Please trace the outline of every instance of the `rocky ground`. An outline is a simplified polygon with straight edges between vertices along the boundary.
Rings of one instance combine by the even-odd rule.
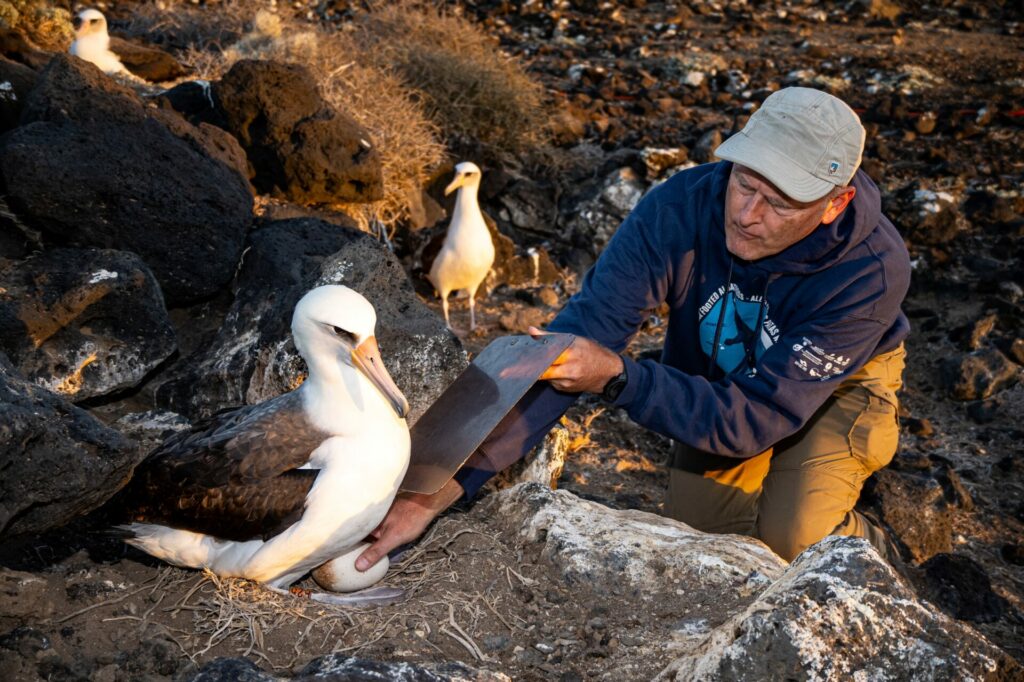
[[[902,401],[902,441],[895,463],[870,481],[861,506],[885,522],[905,552],[907,576],[918,594],[947,616],[980,632],[1011,657],[1024,661],[1024,388],[1020,380],[1024,358],[1024,199],[1020,190],[1024,167],[1024,15],[1010,3],[856,1],[833,5],[774,2],[511,3],[483,0],[453,6],[485,27],[509,53],[520,56],[553,97],[560,173],[528,160],[485,163],[484,209],[518,246],[542,248],[561,271],[544,282],[499,285],[478,303],[479,329],[469,334],[464,303],[453,302],[453,322],[470,355],[494,338],[551,319],[599,251],[607,228],[573,220],[586,207],[616,222],[645,188],[684,162],[706,162],[717,140],[741,127],[755,102],[776,86],[803,84],[833,90],[860,112],[870,132],[863,166],[883,190],[883,207],[906,237],[916,271],[905,309],[913,324]],[[219,656],[233,659],[206,670],[224,680],[258,674],[237,657],[276,675],[294,675],[316,659],[323,671],[348,656],[426,666],[407,679],[488,678],[488,670],[518,679],[647,679],[759,596],[758,581],[651,605],[632,592],[572,577],[541,540],[521,537],[505,528],[495,495],[443,517],[424,540],[396,560],[388,583],[409,588],[412,597],[396,606],[343,611],[273,595],[242,581],[225,581],[162,565],[101,535],[90,518],[4,548],[0,625],[0,675],[6,679],[188,679]],[[557,487],[616,510],[659,511],[668,441],[632,425],[621,412],[584,398],[567,415],[569,457]],[[185,303],[170,310],[182,356],[208,342],[230,311],[233,297],[223,294],[196,305]],[[155,387],[84,405],[108,424],[127,412],[153,408]],[[439,314],[414,247],[426,241],[427,232],[397,244],[397,254],[423,302]],[[309,4],[309,21],[341,25],[359,8],[343,3]],[[636,355],[658,351],[664,321],[654,316],[628,351]],[[783,569],[767,560],[748,569],[776,579]],[[1014,669],[1002,662],[991,679],[1010,679]],[[317,233],[325,255],[338,246]],[[271,327],[276,311],[254,312]],[[114,3],[111,12],[130,12],[130,3]]]

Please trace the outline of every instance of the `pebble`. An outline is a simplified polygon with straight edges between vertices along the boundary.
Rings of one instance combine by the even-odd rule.
[[[915,128],[919,134],[926,135],[931,133],[935,130],[937,123],[937,115],[933,112],[924,112],[916,121]]]

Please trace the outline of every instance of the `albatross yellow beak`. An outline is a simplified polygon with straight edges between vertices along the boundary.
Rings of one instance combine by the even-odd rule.
[[[371,336],[352,351],[352,358],[356,367],[360,369],[388,400],[400,418],[405,418],[409,412],[408,402],[389,374],[382,361],[376,337]]]
[[[447,196],[448,195],[460,187],[461,187],[465,179],[465,175],[459,172],[449,185],[447,185],[444,191],[444,195]]]

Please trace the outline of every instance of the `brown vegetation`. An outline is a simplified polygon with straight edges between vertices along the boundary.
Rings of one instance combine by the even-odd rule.
[[[465,136],[504,151],[521,151],[545,140],[547,117],[544,88],[527,75],[518,60],[502,53],[493,40],[477,25],[444,9],[412,0],[381,3],[358,21],[357,38],[364,46],[364,52],[379,65],[394,68],[421,97],[429,115],[442,129],[446,137]]]
[[[51,2],[35,0],[0,0],[0,28],[19,29],[42,48],[54,51],[65,51],[69,48],[74,36],[70,13],[64,9],[53,6]]]

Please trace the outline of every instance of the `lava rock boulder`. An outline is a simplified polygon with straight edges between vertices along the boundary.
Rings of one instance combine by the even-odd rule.
[[[1024,670],[1015,660],[970,627],[961,624],[925,602],[918,601],[913,592],[864,539],[830,536],[803,552],[777,581],[764,591],[754,603],[715,630],[694,651],[675,660],[656,680],[724,680],[737,681],[775,679],[894,679],[909,680],[966,679],[1015,680]]]
[[[137,256],[128,252],[107,250],[52,249],[23,261],[0,261],[0,346],[27,379],[75,402],[134,387],[176,350],[175,334],[164,306],[163,298],[153,274]]]
[[[246,178],[210,145],[215,135],[195,128],[172,112],[146,108],[134,92],[117,84],[88,62],[58,54],[40,76],[25,105],[20,126],[0,137],[0,175],[11,209],[27,223],[41,230],[50,244],[122,249],[138,254],[154,272],[169,305],[184,304],[210,296],[229,281],[234,272],[253,216],[252,195]],[[173,116],[177,133],[167,126],[166,117]],[[232,144],[221,136],[217,144]]]
[[[104,426],[88,413],[56,395],[25,380],[4,355],[0,352],[0,469],[5,473],[0,478],[0,542],[16,537],[52,529],[99,507],[123,485],[141,456],[138,448],[118,433]]]
[[[337,202],[361,203],[380,199],[383,195],[383,180],[380,156],[371,142],[370,135],[354,119],[332,108],[324,101],[310,72],[300,65],[254,60],[241,60],[213,87],[215,100],[229,131],[241,142],[255,170],[254,183],[260,192],[279,195],[299,203],[311,204]]]

